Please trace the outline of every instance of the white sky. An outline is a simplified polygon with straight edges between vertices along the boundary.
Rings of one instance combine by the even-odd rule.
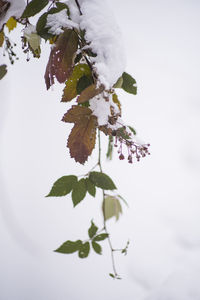
[[[199,183],[200,167],[199,117],[200,107],[199,79],[200,75],[200,2],[195,0],[157,1],[109,0],[124,36],[124,44],[127,54],[127,70],[138,81],[138,93],[137,97],[120,92],[124,119],[136,129],[140,138],[151,143],[151,156],[130,166],[126,161],[119,161],[116,155],[113,161],[104,163],[104,171],[112,177],[120,192],[130,204],[129,210],[124,207],[124,214],[119,222],[110,221],[108,225],[113,237],[113,244],[117,247],[122,247],[129,238],[131,242],[127,257],[116,255],[118,272],[123,276],[123,281],[113,281],[106,275],[112,271],[109,249],[105,241],[102,256],[91,254],[87,260],[80,260],[74,255],[64,256],[51,251],[68,239],[85,238],[91,217],[101,226],[101,217],[99,213],[102,198],[94,199],[89,197],[73,210],[70,197],[59,199],[45,198],[53,182],[64,174],[84,174],[95,164],[96,154],[83,168],[75,164],[69,157],[65,146],[70,127],[59,120],[69,107],[60,102],[62,87],[57,85],[50,91],[46,92],[43,76],[48,56],[48,49],[44,50],[42,57],[39,61],[33,59],[27,64],[23,55],[14,66],[9,67],[9,73],[0,83],[1,94],[0,111],[0,133],[1,195],[0,235],[1,239],[0,262],[1,267],[0,288],[2,300],[38,300],[42,299],[55,300],[103,299],[118,300],[122,298],[129,300],[200,300],[199,278],[200,272],[200,187]]]

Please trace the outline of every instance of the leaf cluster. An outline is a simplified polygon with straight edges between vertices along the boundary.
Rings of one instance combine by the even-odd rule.
[[[88,257],[91,247],[98,254],[102,255],[102,248],[99,242],[104,240],[108,237],[108,233],[98,233],[98,227],[91,220],[91,225],[89,229],[88,230],[88,236],[90,238],[86,241],[79,240],[75,241],[71,241],[69,240],[64,243],[57,249],[54,251],[64,254],[69,254],[73,253],[78,252],[79,259],[80,258],[84,258]]]
[[[72,200],[74,207],[80,203],[85,197],[87,193],[88,192],[91,196],[95,197],[96,193],[96,187],[100,188],[104,190],[112,190],[116,189],[116,187],[112,180],[109,176],[104,173],[93,171],[88,174],[85,178],[82,178],[78,180],[78,177],[74,175],[70,175],[64,176],[58,179],[53,185],[50,192],[49,193],[46,197],[60,197],[65,196],[70,193],[71,193]]]

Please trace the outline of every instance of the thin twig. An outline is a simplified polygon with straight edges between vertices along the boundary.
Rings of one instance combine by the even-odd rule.
[[[75,0],[77,6],[79,10],[80,15],[82,15],[82,14],[79,2],[77,1],[79,0]]]

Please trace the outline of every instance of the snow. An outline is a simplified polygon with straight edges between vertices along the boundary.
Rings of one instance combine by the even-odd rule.
[[[111,117],[111,106],[115,113],[115,114],[119,114],[120,112],[118,106],[113,102],[112,98],[112,94],[111,94],[104,92],[96,96],[89,100],[90,108],[92,110],[92,114],[96,116],[97,118],[98,124],[99,126],[108,125],[109,128],[116,129],[122,127],[121,122],[115,125],[112,125],[108,123],[108,119],[110,115]],[[123,122],[121,119],[120,120]]]
[[[68,0],[64,2],[69,8],[70,12],[70,17],[72,21],[79,24],[80,22],[80,13],[76,4],[73,0]]]
[[[90,46],[93,52],[98,55],[90,60],[94,63],[95,68],[99,78],[100,83],[104,85],[106,89],[110,89],[115,83],[124,71],[125,67],[125,60],[124,51],[122,46],[123,42],[121,34],[119,29],[116,23],[113,15],[106,1],[104,0],[83,0],[79,1],[81,8],[82,15],[80,19],[80,26],[82,30],[86,30],[86,39]]]
[[[108,118],[110,114],[110,103],[103,98],[101,93],[100,95],[96,96],[89,101],[90,105],[90,109],[91,109],[93,113],[92,114],[97,117],[98,125],[101,126],[106,125],[108,122]]]
[[[25,8],[26,4],[24,0],[9,0],[10,4],[10,6],[4,17],[0,20],[0,30],[4,24],[10,19],[8,18],[15,16],[13,17],[19,18],[22,14]]]
[[[153,292],[144,300],[199,300],[200,298],[200,293],[199,278],[200,270],[195,268],[191,269],[190,270],[189,265],[187,269],[181,269],[177,270],[172,274],[162,283],[160,287]]]
[[[99,85],[103,84],[107,90],[109,89],[114,85],[125,69],[125,58],[121,33],[116,23],[112,12],[109,8],[108,3],[104,0],[101,1],[97,0],[79,0],[82,14],[81,17],[77,6],[73,0],[64,2],[69,6],[71,20],[68,18],[66,9],[60,12],[47,17],[47,23],[46,27],[50,27],[49,32],[57,35],[63,32],[63,27],[68,28],[75,28],[83,30],[86,30],[85,37],[90,49],[98,56],[90,58],[90,59],[98,75],[98,79]]]
[[[28,24],[26,28],[25,26],[24,33],[25,37],[29,37],[32,33],[36,33],[36,27],[34,25],[30,24]]]
[[[69,19],[68,15],[67,14],[67,9],[64,9],[57,13],[53,14],[49,14],[47,17],[47,21],[46,25],[47,29],[49,27],[51,28],[47,31],[52,34],[57,35],[61,34],[63,31],[62,27],[63,28],[70,28],[68,29],[77,28],[77,29],[79,28],[78,24]]]

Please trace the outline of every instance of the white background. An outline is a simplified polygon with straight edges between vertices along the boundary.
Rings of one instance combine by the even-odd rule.
[[[9,68],[9,72],[0,83],[1,94],[0,107],[0,162],[1,166],[0,181],[0,197],[1,201],[0,230],[1,241],[0,254],[0,300],[68,299],[73,300],[86,299],[167,300],[200,300],[199,278],[200,272],[200,187],[199,183],[200,167],[199,117],[200,109],[200,94],[199,90],[200,72],[200,3],[196,0],[155,1],[109,0],[111,6],[124,37],[124,44],[127,56],[127,72],[131,73],[138,83],[138,96],[133,96],[119,91],[123,109],[123,118],[136,129],[140,138],[151,143],[151,156],[130,166],[127,161],[119,161],[116,154],[112,162],[104,161],[103,170],[112,177],[122,196],[129,202],[130,208],[123,207],[124,213],[119,222],[109,221],[108,226],[113,238],[113,243],[116,248],[123,247],[129,238],[131,242],[127,256],[116,255],[117,270],[124,280],[114,282],[107,274],[112,271],[110,253],[106,241],[102,243],[104,251],[102,257],[92,253],[86,260],[79,260],[76,255],[61,255],[52,251],[68,239],[86,238],[91,218],[101,227],[101,194],[96,198],[89,197],[74,209],[70,197],[58,198],[45,198],[55,180],[64,175],[87,173],[96,162],[96,153],[92,153],[92,159],[82,168],[70,159],[66,145],[67,137],[71,127],[60,121],[69,106],[60,102],[63,86],[55,85],[52,91],[46,91],[43,76],[49,53],[48,47],[44,48],[41,60],[33,59],[27,64],[24,57],[18,49],[20,60]]]

